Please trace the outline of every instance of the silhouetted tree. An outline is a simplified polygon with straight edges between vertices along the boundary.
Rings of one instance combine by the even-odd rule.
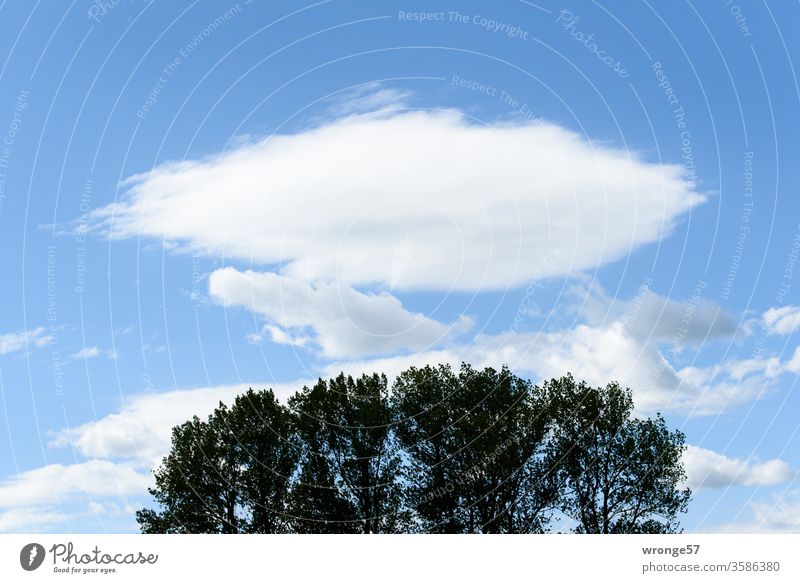
[[[584,382],[576,383],[571,375],[545,383],[544,389],[551,407],[554,429],[550,442],[550,463],[559,475],[561,510],[577,523],[575,531],[581,533],[670,533],[678,531],[678,514],[686,511],[691,491],[679,488],[685,479],[681,458],[684,447],[684,435],[679,431],[670,432],[660,414],[653,419],[632,418],[633,404],[631,391],[611,382],[604,388],[592,388]]]
[[[325,481],[322,488],[306,488],[292,498],[296,502],[303,497],[306,509],[312,512],[304,516],[325,523],[325,529],[337,529],[335,522],[341,522],[341,531],[350,532],[354,524],[363,533],[397,532],[407,515],[401,507],[400,460],[397,444],[392,431],[392,412],[389,405],[387,379],[383,374],[364,375],[357,379],[342,375],[328,381],[321,380],[311,389],[306,389],[291,399],[290,404],[298,420],[306,447],[301,476],[322,476]],[[300,515],[296,506],[292,514]]]
[[[288,513],[292,516],[293,531],[301,533],[355,533],[361,531],[356,507],[346,495],[341,492],[334,461],[329,444],[327,423],[332,416],[327,382],[321,380],[310,388],[304,387],[302,391],[289,398],[289,405],[294,415],[302,446],[299,476],[290,493]]]
[[[197,417],[173,429],[171,450],[155,473],[156,486],[149,491],[161,507],[160,511],[144,509],[137,512],[137,520],[144,533],[228,533],[251,532],[270,533],[286,531],[285,502],[299,450],[288,411],[277,402],[271,390],[256,392],[251,390],[237,397],[231,409],[222,404],[203,422]]]
[[[278,533],[282,532],[375,533],[406,532],[471,533],[545,532],[556,512],[570,520],[579,533],[670,533],[679,530],[678,516],[687,509],[691,492],[682,488],[684,435],[669,430],[663,417],[634,418],[631,391],[614,383],[595,389],[569,375],[535,386],[505,368],[476,370],[464,363],[457,374],[447,365],[412,368],[398,375],[390,395],[386,376],[377,374],[321,380],[292,396],[285,408],[270,391],[249,391],[237,397],[230,408],[222,404],[204,421],[196,417],[172,429],[172,448],[155,472],[155,487],[149,489],[159,508],[138,510],[136,517],[144,533]]]
[[[448,366],[412,368],[399,375],[394,386],[394,403],[398,418],[397,432],[409,460],[407,467],[409,505],[415,510],[423,530],[430,532],[541,532],[548,521],[548,510],[555,504],[555,483],[544,458],[544,443],[549,417],[545,415],[540,390],[513,374],[505,367],[499,371],[489,368],[477,371],[465,363],[456,376]]]

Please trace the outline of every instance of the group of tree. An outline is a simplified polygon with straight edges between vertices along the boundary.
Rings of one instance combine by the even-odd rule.
[[[464,363],[458,372],[445,365],[407,369],[390,386],[385,375],[339,376],[302,389],[281,405],[271,390],[249,391],[237,397],[231,407],[221,404],[205,421],[195,417],[172,430],[172,449],[155,472],[155,487],[149,490],[159,507],[137,511],[137,521],[144,533],[537,533],[550,531],[556,523],[578,533],[670,533],[679,530],[678,516],[687,509],[691,492],[683,487],[683,433],[668,428],[663,417],[634,417],[631,391],[613,383],[597,389],[568,375],[537,386],[504,368],[476,370]]]

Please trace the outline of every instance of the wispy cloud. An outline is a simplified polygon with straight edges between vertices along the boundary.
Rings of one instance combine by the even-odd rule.
[[[800,328],[800,306],[783,306],[781,307],[774,307],[767,310],[763,315],[763,321],[766,328],[770,334],[788,334],[792,333]]]
[[[413,95],[412,91],[391,87],[379,82],[370,82],[338,93],[327,100],[328,105],[327,110],[328,115],[335,117],[364,113],[374,113],[389,112],[408,107],[409,102]]]
[[[22,330],[15,332],[0,335],[0,356],[23,349],[28,346],[42,347],[48,345],[53,341],[54,337],[48,333],[44,327],[38,327],[31,330]]]

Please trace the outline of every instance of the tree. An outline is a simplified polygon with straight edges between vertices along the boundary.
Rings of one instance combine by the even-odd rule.
[[[304,387],[301,392],[289,398],[289,402],[302,445],[299,476],[290,493],[288,508],[294,532],[305,533],[355,533],[359,531],[359,520],[355,506],[348,497],[341,492],[329,445],[327,421],[332,415],[329,411],[330,401],[327,382],[321,380],[312,387]]]
[[[161,511],[144,509],[137,512],[137,520],[144,533],[197,533],[282,532],[286,530],[285,502],[298,454],[298,444],[293,435],[288,411],[277,402],[272,391],[250,391],[238,397],[230,409],[222,404],[203,422],[197,417],[173,429],[171,450],[155,473],[156,486],[149,491],[161,507]]]
[[[294,421],[287,409],[279,404],[271,390],[255,392],[251,389],[245,394],[237,397],[230,411],[225,429],[226,440],[237,443],[238,461],[243,470],[242,476],[241,503],[249,519],[244,530],[254,533],[272,533],[287,532],[289,528],[286,507],[290,487],[300,453],[300,442],[296,435]]]
[[[462,471],[459,462],[453,455],[459,448],[455,424],[457,412],[452,402],[456,400],[459,387],[458,381],[449,366],[442,365],[438,367],[412,368],[400,374],[395,381],[393,395],[393,407],[396,417],[396,433],[408,459],[403,473],[407,485],[404,494],[406,504],[414,510],[422,532],[451,533],[462,533],[466,528],[457,479]]]
[[[304,388],[302,392],[291,399],[290,405],[298,419],[306,447],[301,473],[307,479],[317,477],[325,481],[303,492],[311,498],[305,498],[306,516],[328,528],[339,524],[342,531],[349,533],[354,525],[365,534],[399,531],[406,515],[401,506],[400,467],[401,462],[391,426],[392,414],[388,400],[388,383],[385,375],[364,375],[357,379],[342,375],[328,381],[319,380],[313,389]],[[294,495],[295,502],[304,497]]]
[[[195,417],[173,429],[171,450],[154,472],[156,485],[149,490],[158,506],[135,514],[143,533],[382,533],[405,532],[466,533],[546,532],[554,516],[564,516],[578,533],[669,533],[679,531],[678,516],[687,509],[691,492],[682,488],[684,437],[680,431],[670,431],[663,417],[634,418],[632,392],[614,383],[595,389],[568,376],[546,382],[541,388],[503,368],[477,370],[464,363],[456,373],[447,365],[411,368],[398,375],[390,392],[386,375],[340,376],[301,389],[283,407],[271,391],[246,391],[229,406],[222,404],[205,420]]]
[[[691,494],[689,490],[679,488],[685,478],[681,458],[684,447],[684,435],[679,431],[670,432],[663,417],[658,415],[653,419],[632,419],[633,405],[631,391],[611,382],[604,388],[592,388],[584,382],[576,383],[571,375],[545,383],[544,390],[550,405],[550,415],[555,421],[549,447],[549,457],[560,483],[560,509],[577,524],[575,531],[581,533],[671,533],[678,531],[678,514],[686,511]]]
[[[448,366],[412,368],[398,376],[394,386],[394,406],[398,417],[397,434],[410,460],[407,471],[409,504],[414,508],[425,532],[541,532],[548,520],[548,511],[555,502],[555,483],[544,460],[544,441],[549,420],[545,414],[539,389],[504,368],[499,371],[489,368],[479,371],[464,363],[456,376]]]
[[[219,420],[227,414],[227,409],[222,406],[206,421],[201,421],[197,416],[172,430],[172,449],[155,473],[156,487],[148,490],[162,508],[161,513],[146,508],[137,512],[137,519],[143,533],[239,533],[241,521],[236,512],[239,493],[242,486],[231,448],[219,439]]]

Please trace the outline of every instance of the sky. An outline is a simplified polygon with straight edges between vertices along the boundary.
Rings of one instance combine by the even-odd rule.
[[[169,428],[247,389],[272,387],[283,400],[302,385],[336,373],[395,372],[426,362],[502,366],[537,382],[569,372],[598,386],[614,380],[632,388],[638,416],[660,413],[687,437],[684,461],[694,500],[681,522],[687,532],[790,532],[800,530],[800,438],[797,424],[800,320],[800,142],[796,138],[800,91],[794,67],[799,44],[791,26],[800,16],[797,3],[689,2],[400,1],[236,2],[109,0],[53,2],[0,1],[0,239],[3,273],[0,289],[0,532],[135,533],[134,511],[150,504],[151,470],[169,449]]]

